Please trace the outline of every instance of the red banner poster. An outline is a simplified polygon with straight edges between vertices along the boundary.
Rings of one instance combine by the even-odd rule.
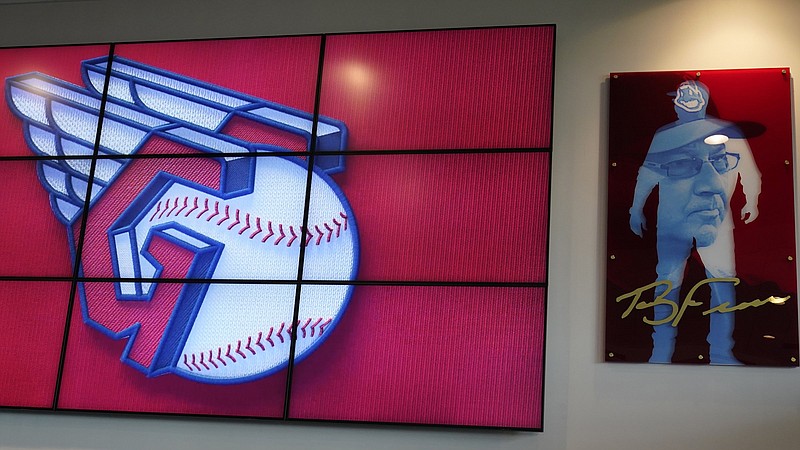
[[[797,291],[795,256],[791,99],[791,77],[788,69],[729,70],[611,74],[610,87],[606,321],[606,361],[729,365],[798,366]]]

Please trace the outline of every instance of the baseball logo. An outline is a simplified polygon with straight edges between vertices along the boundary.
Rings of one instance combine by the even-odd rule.
[[[39,180],[50,195],[52,210],[66,227],[73,254],[80,258],[79,276],[110,281],[88,281],[78,284],[84,322],[112,338],[128,340],[121,360],[151,376],[170,373],[206,383],[238,383],[269,375],[288,366],[292,341],[295,346],[295,361],[304,359],[327,338],[342,316],[352,292],[352,285],[297,285],[300,272],[304,279],[348,281],[356,277],[358,262],[358,235],[354,216],[345,197],[330,175],[344,170],[343,157],[324,153],[345,148],[347,134],[344,123],[320,116],[314,134],[312,114],[121,58],[98,58],[82,63],[84,88],[36,72],[6,79],[8,105],[21,120],[29,148],[38,155],[58,158],[38,161]],[[110,64],[108,96],[103,113],[98,159],[92,159],[107,69]],[[312,162],[286,153],[311,148],[316,148]],[[246,139],[234,128],[247,127]],[[299,289],[299,316],[294,311]],[[270,132],[284,137],[271,140]]]

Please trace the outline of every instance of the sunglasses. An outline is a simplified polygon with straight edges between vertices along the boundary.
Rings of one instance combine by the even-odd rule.
[[[740,158],[740,154],[728,152],[710,156],[706,159],[690,157],[675,160],[665,163],[659,163],[648,161],[643,162],[645,166],[671,178],[687,178],[699,174],[704,163],[707,162],[721,175],[726,173],[734,169],[738,166]]]

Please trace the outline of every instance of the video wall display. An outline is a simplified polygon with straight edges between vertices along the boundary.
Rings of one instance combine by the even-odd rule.
[[[543,380],[552,117],[554,26],[520,27],[0,49],[4,101],[0,105],[0,207],[6,217],[0,247],[0,361],[0,406],[10,408],[200,415],[269,419],[441,425],[542,430]]]

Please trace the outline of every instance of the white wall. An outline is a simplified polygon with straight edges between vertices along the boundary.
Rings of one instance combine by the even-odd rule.
[[[604,267],[607,95],[605,81],[609,72],[787,66],[800,71],[800,2],[789,0],[563,0],[551,3],[540,0],[405,0],[388,3],[377,0],[290,0],[285,2],[249,0],[145,0],[139,1],[95,0],[52,4],[0,5],[0,46],[126,40],[139,40],[538,23],[557,23],[557,48],[553,195],[544,434],[362,426],[304,425],[156,418],[141,418],[0,412],[0,448],[22,449],[191,448],[205,449],[278,448],[376,449],[380,448],[507,449],[800,449],[800,369],[700,367],[602,364]],[[101,24],[101,20],[122,17],[122,22]]]

